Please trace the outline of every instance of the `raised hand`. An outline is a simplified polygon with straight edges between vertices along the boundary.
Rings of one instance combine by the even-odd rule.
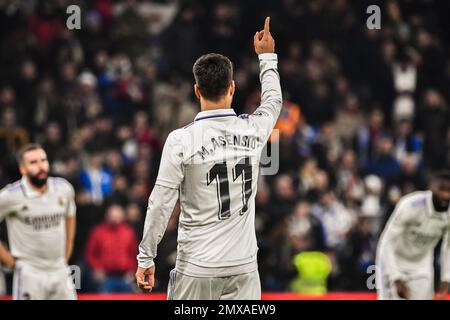
[[[270,17],[266,17],[265,21],[264,30],[259,31],[255,33],[254,38],[254,45],[255,51],[257,54],[268,53],[274,53],[275,51],[275,41],[272,36],[270,32]]]

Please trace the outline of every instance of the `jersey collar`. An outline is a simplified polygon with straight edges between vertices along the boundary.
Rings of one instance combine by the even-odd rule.
[[[49,183],[50,178],[47,179],[47,188],[46,192],[42,193],[41,193],[37,191],[32,187],[24,175],[21,179],[21,186],[24,193],[27,198],[36,198],[41,196],[45,194],[50,192],[51,193],[53,189],[51,183]]]
[[[213,118],[226,117],[233,116],[237,116],[234,110],[230,108],[225,108],[227,109],[218,109],[203,111],[199,112],[194,119],[194,121],[196,121]]]

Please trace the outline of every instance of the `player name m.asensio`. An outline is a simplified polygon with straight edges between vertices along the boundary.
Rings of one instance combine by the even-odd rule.
[[[202,145],[201,149],[196,153],[204,159],[208,156],[215,153],[214,152],[216,149],[221,147],[223,148],[227,146],[227,145],[244,147],[245,148],[256,149],[260,145],[261,141],[259,137],[251,135],[227,134],[211,137],[211,143],[206,147]]]

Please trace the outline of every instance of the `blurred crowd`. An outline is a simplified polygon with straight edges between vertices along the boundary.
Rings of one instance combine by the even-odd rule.
[[[169,132],[192,121],[199,108],[193,92],[192,64],[202,53],[217,52],[227,55],[233,62],[237,89],[233,104],[238,113],[251,113],[259,103],[258,61],[253,49],[252,37],[267,15],[271,16],[284,98],[284,105],[277,126],[280,135],[271,138],[269,144],[279,143],[279,173],[273,176],[260,176],[256,203],[256,225],[259,248],[258,258],[263,291],[295,290],[295,280],[303,269],[295,259],[303,252],[321,252],[330,264],[326,284],[329,290],[366,290],[367,268],[373,264],[377,239],[396,202],[405,193],[426,189],[428,175],[450,165],[450,23],[446,16],[445,1],[381,1],[381,30],[368,30],[366,8],[378,1],[324,0],[251,0],[247,1],[153,0],[148,1],[80,0],[19,1],[2,0],[0,7],[0,188],[20,177],[14,155],[21,146],[30,141],[42,143],[52,164],[52,174],[67,178],[76,188],[77,232],[72,263],[82,267],[82,292],[132,292],[138,242],[141,238],[148,197],[156,179],[162,147]],[[166,291],[169,272],[175,264],[178,208],[176,208],[158,250],[156,291]],[[81,7],[81,30],[66,29],[67,8],[71,3]]]

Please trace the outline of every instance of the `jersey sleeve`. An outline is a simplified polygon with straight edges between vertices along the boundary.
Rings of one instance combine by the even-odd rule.
[[[73,186],[68,182],[67,181],[67,185],[68,203],[66,212],[66,216],[69,217],[74,216],[76,215],[76,211],[75,192]]]
[[[58,178],[55,178],[55,182],[58,187],[62,191],[60,191],[66,202],[66,206],[65,215],[66,217],[75,216],[76,214],[75,192],[73,187],[71,183],[65,179],[60,177],[56,177]]]
[[[261,136],[263,137],[264,141],[267,140],[272,130],[275,125],[281,111],[282,105],[282,93],[281,89],[280,78],[277,67],[278,61],[277,54],[273,53],[263,53],[258,56],[260,65],[261,97],[261,104],[249,118],[253,122]]]
[[[167,227],[168,222],[178,198],[178,190],[159,185],[156,185],[153,190],[149,198],[148,203],[147,212],[145,220],[143,236],[142,240],[139,245],[139,253],[137,257],[139,267],[148,268],[154,265],[153,259],[156,257],[157,251],[157,246],[161,240]]]
[[[183,161],[184,151],[183,142],[182,131],[176,130],[171,132],[166,140],[163,148],[158,175],[155,184],[163,186],[174,189],[178,189],[179,186],[183,180],[184,176],[183,169]]]

